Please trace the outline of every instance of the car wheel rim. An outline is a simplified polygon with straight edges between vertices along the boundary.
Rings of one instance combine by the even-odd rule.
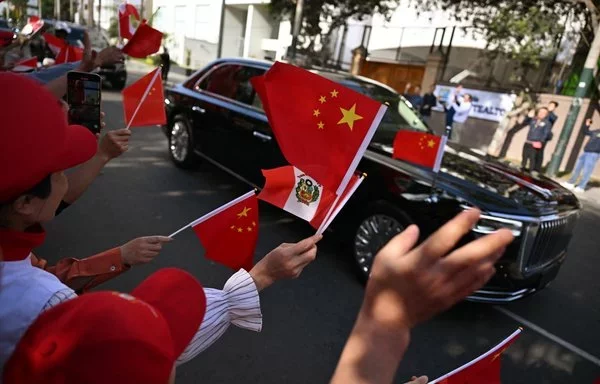
[[[377,214],[369,217],[362,221],[356,233],[354,244],[354,253],[355,259],[361,271],[367,276],[370,272],[373,261],[376,255],[379,251],[391,238],[405,229],[403,225],[398,221],[392,217],[381,214]]]
[[[170,150],[172,155],[174,159],[180,162],[185,161],[188,154],[189,140],[189,135],[186,128],[184,124],[180,122],[175,122],[171,131]]]

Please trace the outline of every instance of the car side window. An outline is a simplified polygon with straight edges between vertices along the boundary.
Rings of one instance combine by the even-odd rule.
[[[202,90],[208,92],[232,99],[233,99],[237,91],[236,86],[236,74],[242,69],[242,65],[223,65],[216,68],[203,79],[197,87]]]
[[[202,80],[198,86],[199,89],[209,92],[249,105],[257,107],[256,101],[258,98],[250,82],[250,78],[264,74],[265,71],[262,69],[231,64],[233,65],[224,65],[217,68]]]

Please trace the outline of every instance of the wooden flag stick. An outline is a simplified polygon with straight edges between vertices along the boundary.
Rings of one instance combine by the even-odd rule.
[[[138,112],[148,95],[157,78],[160,73],[160,69],[156,67],[154,76],[146,89],[135,110],[127,125],[126,129],[129,129],[136,116]]]
[[[182,227],[167,237],[173,238],[173,237],[189,227],[196,225],[209,219],[229,208],[234,205],[250,197],[254,194],[256,194],[256,190],[253,190],[239,197],[212,211],[197,219]]]
[[[332,214],[328,219],[323,229],[323,232],[329,227],[332,222],[337,216],[342,209],[353,195],[354,193],[363,181],[367,175],[363,174],[356,182],[348,193],[336,208]]]

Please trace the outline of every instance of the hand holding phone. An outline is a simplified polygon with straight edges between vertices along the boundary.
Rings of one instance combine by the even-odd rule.
[[[96,134],[100,133],[101,127],[101,80],[100,75],[73,71],[68,73],[67,78],[68,84],[67,97],[67,101],[69,105],[69,111],[68,115],[70,124],[82,125],[88,128],[92,133]]]

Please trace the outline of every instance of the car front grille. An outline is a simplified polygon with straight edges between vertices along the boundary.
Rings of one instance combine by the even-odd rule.
[[[529,271],[543,266],[560,256],[566,249],[571,239],[578,215],[576,214],[572,214],[556,219],[544,221],[538,224],[537,232],[530,233],[534,237],[532,246],[530,252],[528,252],[529,256],[526,260],[525,269]]]

